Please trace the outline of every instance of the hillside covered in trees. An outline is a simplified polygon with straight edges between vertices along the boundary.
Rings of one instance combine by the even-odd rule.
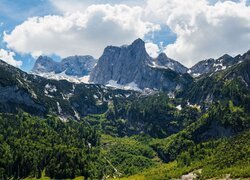
[[[0,74],[0,85],[1,93],[8,95],[0,99],[0,179],[18,179],[47,177],[54,179],[72,179],[76,178],[103,179],[121,178],[126,179],[166,179],[177,178],[190,174],[201,179],[226,177],[237,178],[250,178],[250,146],[249,142],[250,134],[250,82],[249,78],[250,61],[246,60],[225,70],[204,75],[194,80],[192,84],[184,91],[177,91],[174,98],[165,92],[155,92],[150,94],[121,90],[116,90],[99,85],[76,84],[65,81],[59,81],[49,80],[24,73],[16,69],[10,71],[11,66],[3,65]],[[45,95],[42,91],[46,88],[46,84],[50,84]],[[71,95],[61,99],[62,94]],[[57,91],[53,90],[55,85]]]

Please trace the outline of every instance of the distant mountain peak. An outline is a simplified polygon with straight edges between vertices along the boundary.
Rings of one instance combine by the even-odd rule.
[[[76,78],[88,76],[94,67],[97,61],[97,60],[93,58],[94,57],[88,55],[84,56],[74,55],[75,56],[70,56],[61,60],[61,62],[56,62],[51,58],[47,56],[39,56],[32,70],[32,72],[41,76],[48,78],[48,77],[53,79],[53,75],[57,80],[58,78],[57,74],[58,75],[64,79],[68,75],[70,80],[73,77],[78,77]]]
[[[47,56],[39,56],[35,63],[34,67],[32,68],[32,72],[37,73],[52,72],[53,70],[58,68],[57,63],[58,62],[53,61],[53,59]]]
[[[53,61],[53,59],[47,56],[40,55],[37,59],[38,62],[49,62]]]
[[[154,66],[158,67],[159,68],[168,68],[179,73],[183,73],[181,74],[187,73],[188,68],[187,68],[183,65],[177,61],[174,60],[170,58],[163,52],[159,54],[157,58],[154,59]]]
[[[216,59],[211,58],[206,60],[201,61],[199,62],[189,69],[189,72],[192,76],[197,77],[204,74],[218,72],[216,71],[220,71],[232,66],[233,65],[244,61],[248,56],[246,52],[245,54],[236,56],[237,57],[233,57],[227,54],[225,54],[222,56]],[[250,59],[250,54],[249,56]],[[250,51],[248,52],[250,53]]]
[[[225,54],[219,58],[217,59],[224,59],[233,58],[233,57],[227,54]]]

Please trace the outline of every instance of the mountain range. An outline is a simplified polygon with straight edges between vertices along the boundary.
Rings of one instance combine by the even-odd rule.
[[[241,62],[249,56],[250,52],[234,57],[232,57],[226,54],[217,59],[212,59],[202,60],[189,69],[177,61],[167,57],[166,53],[160,53],[157,58],[150,57],[146,51],[144,41],[140,39],[137,39],[130,45],[118,47],[113,46],[109,46],[105,48],[103,53],[98,60],[94,59],[92,56],[72,56],[64,59],[60,62],[53,61],[50,57],[44,56],[40,56],[37,60],[31,72],[38,75],[48,78],[57,79],[64,79],[75,82],[79,82],[99,84],[125,89],[140,90],[148,89],[172,92],[183,88],[192,81],[192,77],[196,78],[206,74],[212,73],[223,70],[233,65]]]
[[[246,178],[250,177],[250,140],[250,51],[235,57],[224,55],[220,58],[203,60],[189,69],[162,53],[156,58],[150,57],[146,51],[145,44],[141,39],[137,39],[131,45],[118,47],[112,46],[106,47],[101,57],[97,60],[90,56],[71,56],[58,62],[46,56],[40,56],[37,60],[31,73],[27,73],[0,60],[0,179],[17,179],[32,178],[72,179],[76,178],[103,179],[121,178],[128,179],[177,179]]]

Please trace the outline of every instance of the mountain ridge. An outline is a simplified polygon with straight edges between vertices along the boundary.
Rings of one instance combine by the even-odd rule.
[[[88,55],[84,56],[72,56],[62,59],[61,62],[57,62],[46,56],[40,56],[37,60],[32,70],[32,73],[36,74],[49,79],[58,79],[56,80],[64,79],[72,82],[81,83],[89,83],[100,84],[122,89],[128,89],[140,91],[147,89],[155,90],[174,91],[179,87],[184,88],[190,81],[186,74],[190,74],[193,78],[197,78],[206,74],[212,73],[226,69],[235,64],[239,63],[249,55],[250,51],[249,51],[244,54],[233,57],[227,54],[224,55],[216,59],[211,58],[206,60],[200,61],[190,68],[186,67],[180,63],[168,57],[165,53],[161,53],[155,58],[150,57],[146,51],[145,46],[145,42],[141,39],[137,39],[129,45],[119,47],[113,46],[107,46],[99,60],[95,60],[93,57]],[[180,82],[176,84],[176,80],[170,78],[171,76],[180,78]]]
[[[93,58],[94,57],[88,55],[82,56],[74,55],[76,56],[71,56],[64,58],[59,62],[55,61],[51,58],[47,56],[39,56],[35,63],[33,69],[32,67],[31,73],[39,75],[45,77],[49,79],[64,79],[75,82],[83,82],[87,83],[88,81],[88,77],[90,73],[94,67],[97,61],[97,60]]]

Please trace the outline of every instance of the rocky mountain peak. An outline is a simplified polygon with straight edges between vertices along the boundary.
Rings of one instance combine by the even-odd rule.
[[[168,59],[167,55],[163,52],[162,52],[158,55],[157,59]]]
[[[145,49],[145,43],[140,39],[136,39],[131,45],[118,47],[113,46],[109,46],[105,49],[103,54],[100,58],[96,66],[90,76],[90,81],[99,84],[106,84],[111,80],[116,82],[120,84],[126,84],[134,81],[136,77],[140,74],[143,68],[150,62],[150,58]]]
[[[248,56],[250,59],[250,51],[248,51],[249,53],[249,55],[246,53],[242,55],[238,55],[235,57],[229,56],[231,55],[226,54],[216,59],[209,59],[201,61],[196,64],[191,68],[190,68],[189,72],[192,76],[197,77],[203,74],[212,73],[223,70],[230,67],[247,59]]]
[[[65,77],[70,76],[79,78],[81,77],[88,76],[94,67],[97,61],[96,59],[95,59],[91,56],[80,56],[76,55],[74,56],[70,56],[61,60],[61,62],[57,62],[55,61],[51,58],[47,56],[39,56],[32,70],[32,72],[39,75],[47,78],[51,78],[60,79],[60,78],[65,79]]]
[[[171,74],[171,77],[179,77],[179,71],[186,73],[187,69],[179,63],[169,58],[163,54],[160,55],[160,63],[156,58],[156,61],[147,54],[145,47],[145,43],[142,39],[137,39],[130,45],[126,46],[116,47],[110,46],[105,49],[103,55],[100,57],[98,62],[93,71],[90,75],[90,82],[98,84],[110,85],[109,84],[120,86],[130,86],[137,87],[134,89],[143,89],[147,88],[154,89],[174,90],[177,86],[178,82],[173,82],[169,76],[168,78],[168,74]],[[186,82],[185,80],[182,82]],[[177,69],[177,71],[174,70]]]
[[[35,63],[34,68],[33,66],[32,72],[38,73],[40,72],[42,73],[47,72],[51,72],[55,70],[56,69],[58,70],[57,62],[53,61],[53,59],[47,56],[39,56]]]
[[[44,56],[40,55],[37,59],[38,60],[35,62],[40,63],[52,62],[53,60],[53,59],[47,56]]]
[[[187,72],[188,68],[187,68],[183,65],[177,61],[174,60],[170,58],[164,53],[160,53],[158,57],[155,59],[154,60],[154,65],[159,68],[168,68],[179,73],[182,73],[183,74]]]
[[[131,45],[131,47],[136,49],[145,50],[145,42],[141,39],[139,38],[135,40]]]
[[[217,59],[226,59],[233,58],[233,57],[227,54],[225,54],[219,58]]]

